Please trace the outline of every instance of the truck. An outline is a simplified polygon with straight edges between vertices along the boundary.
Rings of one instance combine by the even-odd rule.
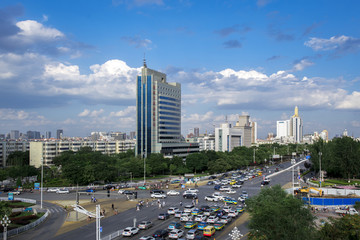
[[[335,214],[336,213],[340,215],[344,215],[346,214],[353,215],[357,215],[359,214],[357,210],[355,208],[351,207],[352,208],[347,209],[349,210],[345,209],[344,210],[342,209],[335,210]]]

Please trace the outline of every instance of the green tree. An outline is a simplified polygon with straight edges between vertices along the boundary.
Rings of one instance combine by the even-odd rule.
[[[314,233],[313,221],[314,219],[309,209],[304,208],[302,201],[288,194],[278,185],[271,188],[265,188],[256,196],[246,200],[247,208],[251,217],[249,224],[250,232],[249,239],[275,239],[279,240],[298,239],[311,239]]]
[[[346,216],[339,218],[333,219],[335,218],[330,218],[329,217],[330,221],[329,223],[325,223],[325,225],[319,230],[317,239],[326,240],[356,240],[360,239],[360,216],[358,215],[346,215]]]
[[[4,201],[0,201],[0,218],[3,219],[1,218],[5,215],[9,216],[10,215],[12,211],[10,207],[8,207],[8,202]]]
[[[16,151],[11,153],[10,153],[7,159],[7,166],[22,166],[29,165],[30,160],[29,159],[29,151],[24,152],[20,151]]]

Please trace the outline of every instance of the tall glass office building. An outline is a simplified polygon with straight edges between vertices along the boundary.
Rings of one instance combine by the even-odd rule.
[[[173,154],[175,148],[181,148],[180,144],[181,138],[181,85],[178,83],[168,83],[166,80],[166,74],[147,68],[145,61],[144,64],[141,76],[137,76],[137,113],[136,150],[136,154],[146,158],[151,153],[156,153]],[[189,144],[181,147],[183,148],[189,145]]]

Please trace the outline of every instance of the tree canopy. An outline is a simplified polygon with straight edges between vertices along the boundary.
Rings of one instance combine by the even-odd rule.
[[[249,224],[250,232],[249,239],[275,239],[279,240],[298,239],[300,240],[305,239],[311,239],[315,230],[313,226],[313,222],[314,218],[309,210],[304,206],[302,201],[288,194],[278,185],[271,188],[264,188],[258,195],[246,200],[247,209],[251,217]]]

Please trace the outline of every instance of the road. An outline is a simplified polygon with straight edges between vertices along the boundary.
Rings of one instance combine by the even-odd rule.
[[[167,220],[157,220],[158,214],[164,212],[170,207],[180,207],[180,201],[182,201],[184,206],[192,203],[192,200],[183,199],[181,195],[179,196],[170,196],[165,199],[165,209],[159,209],[155,199],[154,204],[149,204],[149,207],[143,207],[139,212],[134,208],[113,216],[101,220],[101,224],[103,231],[101,236],[106,236],[118,230],[134,225],[134,221],[138,222],[144,220],[150,220],[156,225],[147,231],[141,230],[140,233],[129,239],[137,239],[143,236],[152,235],[155,230],[160,229],[166,229],[170,222],[174,220],[173,216]],[[59,229],[65,218],[65,213],[52,213],[50,218],[46,222],[35,229],[21,235],[13,239],[53,239],[57,240],[68,239],[95,239],[95,222],[89,224],[74,230],[55,237],[56,229]],[[271,184],[264,187],[269,187],[278,184],[283,185],[291,181],[292,177],[291,171],[282,171],[290,166],[290,162],[286,162],[279,165],[270,167],[265,174],[270,176],[275,172],[275,168],[278,167],[281,173],[271,177]],[[247,191],[250,197],[254,196],[260,192],[261,188],[260,184],[263,177],[257,177],[244,183],[242,188],[232,196],[236,198],[240,195],[241,191]],[[204,185],[199,187],[199,201],[198,206],[205,205],[216,205],[223,206],[223,203],[208,202],[203,199],[207,195],[211,195],[214,191],[213,186]],[[75,193],[60,195],[53,193],[44,193],[44,200],[70,200],[75,199]],[[217,232],[215,237],[219,239],[228,239],[228,233],[233,229],[227,228],[221,232]],[[145,199],[150,197],[149,190],[138,190],[138,199]],[[39,200],[41,195],[37,193],[24,193],[21,197]],[[238,226],[241,233],[245,235],[248,231],[246,222]],[[97,198],[108,198],[105,191],[98,191],[103,195],[98,195]],[[109,199],[118,199],[124,197],[112,193]],[[53,204],[44,203],[44,207],[54,208]],[[90,199],[90,196],[81,196],[82,199]]]

